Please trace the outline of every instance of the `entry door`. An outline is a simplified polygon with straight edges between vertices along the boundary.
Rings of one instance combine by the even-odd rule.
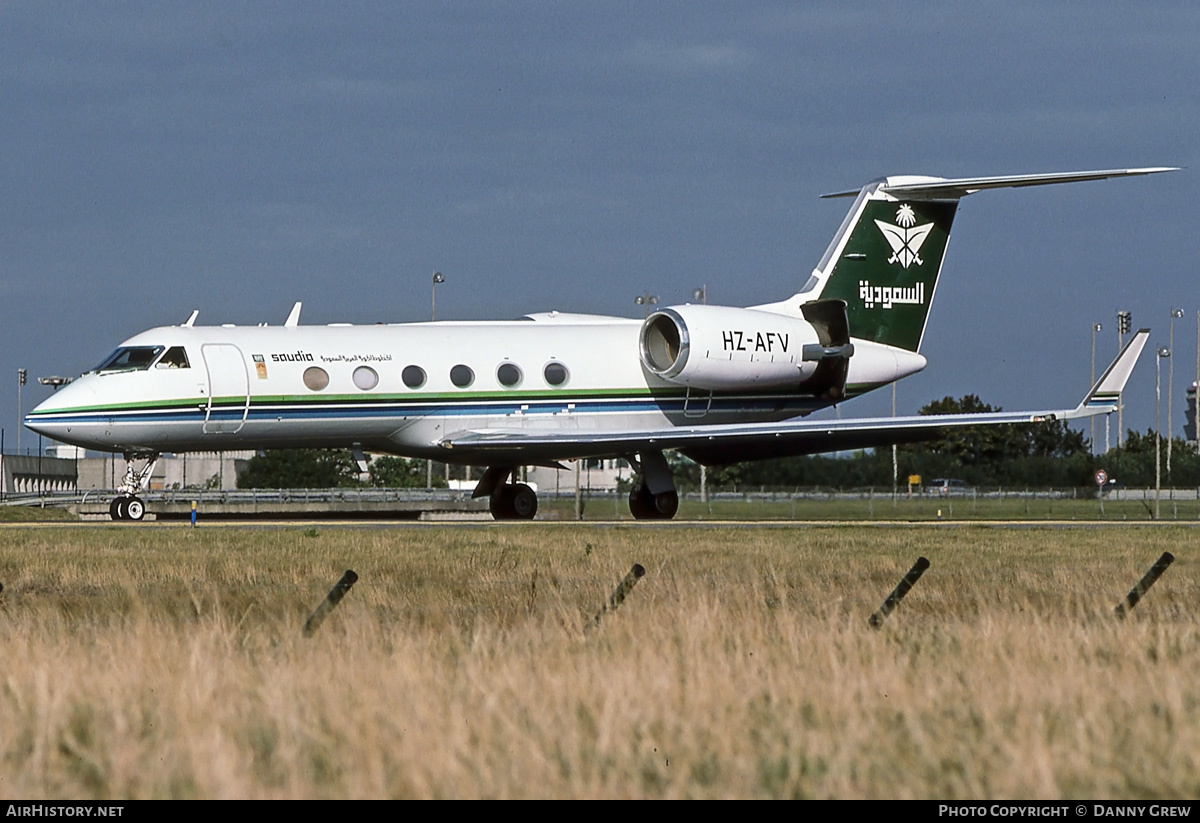
[[[207,434],[236,433],[243,427],[248,413],[249,403],[249,376],[244,356],[237,346],[230,344],[204,344],[201,349],[208,379],[209,394],[203,431]]]

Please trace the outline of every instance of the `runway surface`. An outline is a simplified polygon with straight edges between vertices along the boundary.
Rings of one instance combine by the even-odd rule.
[[[585,528],[674,530],[754,528],[758,529],[853,528],[957,529],[977,527],[1014,530],[1045,529],[1170,528],[1200,528],[1200,520],[1119,520],[1105,521],[1049,520],[1003,521],[996,520],[890,521],[786,521],[774,520],[632,521],[628,520],[542,521],[447,521],[375,520],[306,520],[206,521],[195,527],[201,529],[241,529],[248,530],[312,528],[355,530],[404,529],[426,530],[435,529],[508,529],[529,528],[564,529]],[[134,523],[105,521],[40,521],[0,523],[0,529],[125,529],[184,530],[193,528],[187,521]]]

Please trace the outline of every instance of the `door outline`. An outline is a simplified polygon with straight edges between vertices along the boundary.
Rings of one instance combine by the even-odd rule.
[[[684,408],[683,412],[685,417],[690,418],[700,418],[706,416],[709,412],[711,408],[713,396],[713,392],[701,393],[693,396],[691,386],[686,389]],[[704,408],[699,408],[702,404]]]
[[[204,434],[232,434],[241,431],[248,416],[249,402],[249,375],[244,356],[238,346],[228,343],[202,344],[201,350],[208,382],[208,397],[203,428]],[[240,419],[234,420],[213,419],[214,401],[218,397],[245,396]],[[217,382],[214,382],[214,362],[217,367]],[[219,407],[218,412],[231,409]],[[236,359],[237,367],[232,368]]]

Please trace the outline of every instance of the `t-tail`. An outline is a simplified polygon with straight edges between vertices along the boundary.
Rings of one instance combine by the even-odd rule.
[[[947,249],[951,228],[960,198],[983,189],[1044,185],[1150,174],[1175,170],[1168,167],[1156,167],[1064,173],[954,179],[917,176],[892,176],[873,181],[860,190],[822,195],[826,198],[855,197],[854,203],[813,273],[798,295],[784,302],[760,308],[795,314],[799,306],[817,300],[844,300],[851,338],[889,345],[914,352],[919,351]]]

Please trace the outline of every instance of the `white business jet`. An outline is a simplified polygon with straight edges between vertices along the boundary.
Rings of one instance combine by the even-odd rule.
[[[513,321],[301,326],[299,302],[282,326],[195,326],[196,312],[182,325],[156,328],[127,339],[95,368],[47,399],[25,417],[27,427],[55,440],[95,450],[124,453],[129,467],[110,509],[113,519],[140,520],[145,512],[141,494],[159,453],[284,448],[346,448],[365,466],[366,451],[487,467],[474,496],[488,496],[496,519],[530,519],[537,512],[537,495],[513,475],[525,465],[561,466],[566,459],[626,457],[639,473],[628,502],[636,519],[671,518],[679,500],[664,450],[675,450],[706,465],[885,445],[933,438],[953,427],[1077,419],[1113,411],[1149,333],[1139,330],[1077,408],[1057,410],[868,419],[810,420],[810,413],[920,372],[927,360],[919,353],[958,201],[976,191],[1152,174],[1168,167],[959,179],[894,175],[830,197],[855,197],[852,207],[816,268],[797,293],[780,302],[746,308],[684,304],[655,310],[644,320],[542,312]]]

